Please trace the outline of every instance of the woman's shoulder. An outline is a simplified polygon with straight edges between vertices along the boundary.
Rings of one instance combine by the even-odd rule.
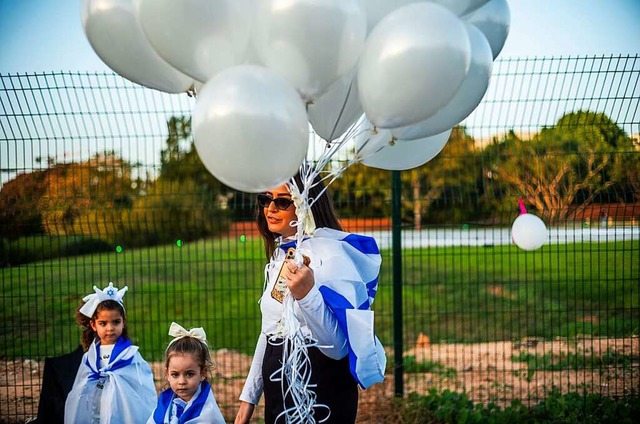
[[[361,234],[347,232],[329,228],[323,228],[318,228],[310,239],[312,244],[314,239],[319,240],[326,241],[328,240],[346,244],[346,245],[351,247],[364,254],[379,254],[379,249],[376,241],[373,237]]]

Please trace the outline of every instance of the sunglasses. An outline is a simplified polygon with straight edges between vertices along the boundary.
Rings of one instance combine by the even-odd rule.
[[[268,195],[264,194],[257,194],[257,201],[260,207],[268,208],[271,202],[273,202],[275,206],[279,210],[286,210],[294,203],[292,199],[283,197],[274,198]]]

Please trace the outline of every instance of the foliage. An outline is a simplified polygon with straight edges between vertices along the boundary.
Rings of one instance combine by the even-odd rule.
[[[47,172],[52,172],[49,170],[40,170],[29,173],[19,174],[13,179],[3,184],[0,193],[0,237],[4,237],[14,239],[22,236],[26,236],[43,233],[42,217],[37,206],[41,197],[45,191],[44,186],[44,182]]]
[[[613,365],[625,367],[630,367],[635,362],[640,361],[640,356],[636,355],[626,355],[613,351],[608,350],[601,356],[587,355],[583,353],[563,352],[557,354],[552,352],[548,352],[541,356],[539,354],[523,351],[516,355],[512,355],[511,359],[515,362],[525,362],[530,371],[541,371],[543,370],[554,371],[570,369],[574,370],[585,369],[593,369],[603,367],[608,367]]]
[[[618,424],[635,422],[640,413],[640,395],[634,392],[620,398],[613,398],[595,394],[573,392],[564,394],[553,388],[542,401],[528,408],[519,400],[515,400],[509,405],[503,408],[494,403],[485,404],[472,402],[465,393],[458,393],[447,390],[440,392],[433,388],[426,395],[411,393],[404,399],[395,399],[390,408],[386,408],[378,422],[392,422],[400,424],[455,423],[500,424],[521,422],[525,423],[613,423]]]
[[[402,183],[403,221],[412,223],[414,229],[420,229],[422,224],[446,221],[469,222],[479,221],[512,222],[518,213],[517,198],[523,197],[530,210],[540,215],[550,224],[564,222],[572,214],[595,202],[631,202],[640,195],[640,157],[634,147],[638,144],[604,114],[578,110],[562,116],[555,125],[540,131],[525,140],[511,130],[481,150],[463,126],[455,127],[447,144],[435,158],[420,167],[401,172]],[[366,215],[373,217],[390,215],[390,172],[355,164],[331,185],[338,209],[342,216]]]
[[[577,202],[580,209],[594,201],[598,195],[605,192],[616,184],[614,166],[622,167],[627,165],[616,159],[615,151],[628,145],[630,140],[619,127],[603,114],[579,111],[567,114],[560,118],[555,126],[543,129],[529,140],[524,140],[511,131],[498,145],[491,146],[490,151],[494,153],[490,167],[491,174],[495,184],[501,185],[508,196],[525,198],[525,202],[544,215],[547,221],[552,223],[561,222],[567,218],[571,207]]]
[[[449,377],[454,377],[457,373],[454,368],[446,367],[439,362],[425,361],[417,361],[416,356],[410,355],[403,357],[403,365],[405,373],[431,373],[443,375]]]
[[[420,229],[423,222],[441,222],[443,218],[461,221],[469,218],[469,201],[477,196],[477,188],[475,184],[480,177],[480,170],[476,165],[476,153],[474,145],[474,139],[468,135],[464,127],[457,126],[452,130],[449,140],[441,152],[432,160],[420,167],[402,173],[403,192],[411,194],[403,196],[403,208],[412,219],[414,229]]]
[[[45,233],[53,236],[76,235],[89,235],[99,238],[112,239],[120,230],[120,210],[129,207],[135,192],[131,174],[132,166],[113,152],[105,152],[94,156],[85,162],[54,165],[55,172],[47,173],[44,180],[44,193],[39,200],[38,208],[41,214]]]
[[[198,154],[193,141],[191,123],[191,119],[185,116],[175,117],[168,119],[168,136],[166,142],[166,148],[161,151],[161,161],[160,176],[162,189],[193,187],[195,196],[213,202],[209,204],[203,204],[199,206],[205,209],[213,208],[225,211],[224,215],[233,217],[238,214],[243,216],[247,215],[246,205],[238,202],[233,202],[233,198],[242,197],[242,192],[231,189],[220,182],[206,169]],[[170,180],[174,185],[165,183]],[[166,195],[172,195],[168,191]]]
[[[55,236],[37,235],[24,237],[11,241],[0,239],[0,267],[7,266],[14,266],[31,262],[69,256],[82,255],[93,253],[104,252],[112,250],[113,246],[102,240],[80,236],[63,236],[59,237]]]
[[[391,212],[390,204],[391,182],[391,175],[390,171],[367,167],[360,162],[351,166],[337,179],[331,184],[328,192],[332,194],[332,199],[338,213],[342,217],[356,216],[375,217],[381,217],[390,216]]]
[[[147,193],[135,200],[130,211],[124,211],[123,231],[120,237],[120,241],[131,246],[142,246],[169,243],[178,240],[190,241],[218,234],[228,229],[227,212],[215,206],[219,203],[206,186],[198,185],[194,179],[176,180],[166,179],[161,175],[150,187]]]

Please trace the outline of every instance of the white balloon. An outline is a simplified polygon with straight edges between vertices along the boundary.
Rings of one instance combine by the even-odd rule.
[[[378,168],[388,170],[405,170],[414,168],[423,165],[434,158],[445,146],[452,130],[448,130],[440,134],[416,140],[397,140],[392,144],[386,145],[376,152],[362,159],[362,163],[370,167]]]
[[[369,34],[381,19],[394,10],[405,5],[415,2],[419,0],[363,0],[367,22],[367,34]]]
[[[493,62],[492,52],[488,42],[481,31],[470,24],[466,24],[471,46],[471,60],[468,72],[461,86],[449,103],[430,118],[412,125],[393,129],[391,131],[395,137],[410,140],[435,135],[453,127],[465,119],[479,104],[487,90],[491,74]]]
[[[363,113],[358,94],[356,70],[354,68],[331,86],[329,90],[312,103],[308,105],[308,118],[313,127],[315,132],[323,139],[327,141],[331,141],[339,137],[360,118]]]
[[[525,213],[520,215],[514,220],[511,231],[512,235],[512,239],[517,246],[524,250],[531,251],[539,248],[548,240],[548,231],[543,221],[535,215],[529,213]]]
[[[509,32],[511,18],[510,11],[507,0],[490,0],[488,3],[475,11],[462,17],[465,22],[472,24],[482,31],[487,39],[491,47],[493,55],[493,59],[497,58],[504,45]]]
[[[259,56],[264,65],[284,76],[300,93],[305,100],[315,100],[342,76],[355,66],[365,40],[366,20],[360,0],[265,0],[260,3],[256,17],[254,39]]]
[[[177,93],[186,91],[193,83],[193,79],[174,68],[158,55],[146,38],[135,16],[133,4],[133,0],[82,0],[82,24],[86,35],[92,47],[103,62],[113,70],[128,80],[146,87],[169,93]]]
[[[228,67],[243,63],[249,40],[251,22],[247,17],[248,4],[246,0],[191,0],[187,1],[165,0],[134,0],[139,21],[146,36],[156,51],[168,62],[176,68],[200,81],[206,81],[218,72]]]
[[[445,7],[432,3],[421,2],[404,6],[392,12],[383,18],[369,35],[358,64],[358,80],[360,101],[369,120],[378,127],[391,128],[413,124],[431,117],[451,100],[464,80],[470,62],[470,42],[463,22]]]
[[[367,21],[367,33],[368,35],[378,22],[385,16],[394,10],[408,4],[417,2],[422,0],[363,0]],[[426,0],[446,7],[458,16],[469,13],[487,3],[490,0]]]
[[[277,186],[287,181],[295,174],[306,155],[308,147],[308,125],[305,107],[297,92],[286,80],[269,69],[253,65],[240,65],[222,71],[206,83],[200,93],[193,114],[193,132],[196,149],[206,168],[223,183],[238,190],[249,192],[261,192]]]
[[[440,4],[446,7],[457,15],[460,16],[471,12],[479,8],[488,2],[490,0],[428,0]]]

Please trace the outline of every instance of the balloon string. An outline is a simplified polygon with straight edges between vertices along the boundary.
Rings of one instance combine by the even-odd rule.
[[[317,394],[311,389],[317,386],[311,383],[312,368],[308,352],[308,347],[319,347],[316,340],[305,336],[301,330],[300,323],[295,315],[293,298],[290,293],[286,293],[283,303],[284,340],[279,340],[274,337],[270,341],[273,345],[283,344],[282,367],[270,375],[270,380],[276,382],[280,380],[283,400],[290,398],[294,404],[280,413],[276,418],[276,423],[283,419],[286,424],[293,424],[322,423],[328,419],[331,411],[327,405],[321,404],[316,404]],[[326,409],[326,416],[317,422],[314,416],[318,409]]]
[[[527,211],[522,198],[519,198],[518,201],[520,212],[521,216],[523,214],[527,214]]]
[[[353,78],[346,93],[346,94],[338,116],[335,121],[332,129],[330,134],[330,138],[333,139],[336,130],[338,126],[338,124],[343,114],[345,109],[352,89],[353,83]]]

